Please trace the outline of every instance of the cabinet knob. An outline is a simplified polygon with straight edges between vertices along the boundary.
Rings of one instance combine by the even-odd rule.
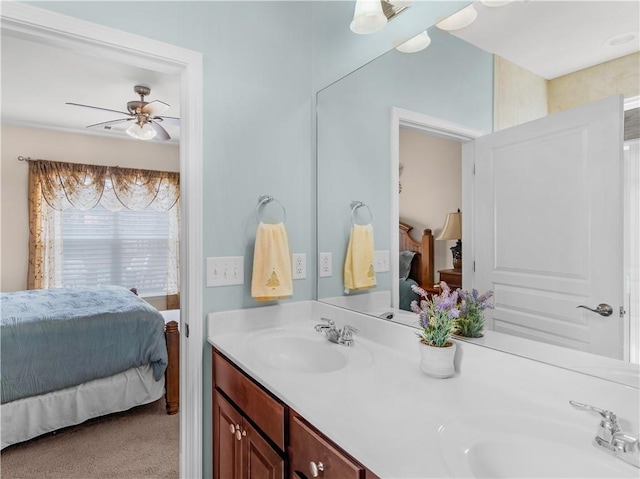
[[[232,424],[229,425],[230,432],[231,434],[235,434],[236,429],[234,425]]]
[[[242,435],[240,430],[236,430],[235,435],[236,438],[239,442],[242,438]]]
[[[309,469],[312,476],[313,477],[319,477],[319,473],[324,471],[324,466],[322,462],[318,461],[317,463],[313,461],[312,460],[309,464]]]

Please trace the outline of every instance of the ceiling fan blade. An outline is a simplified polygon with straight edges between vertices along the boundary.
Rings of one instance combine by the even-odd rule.
[[[101,126],[106,126],[113,125],[130,121],[134,120],[134,118],[123,118],[125,119],[120,119],[103,122],[98,123],[90,125],[89,125],[85,128],[91,128]]]
[[[150,102],[142,108],[142,112],[148,114],[153,117],[161,114],[169,109],[169,105],[161,101],[157,100]]]
[[[151,126],[153,127],[157,134],[155,138],[161,140],[167,140],[171,138],[167,131],[161,126],[157,123],[153,121],[150,121]]]
[[[121,111],[104,108],[99,107],[80,104],[76,103],[68,102],[64,104],[70,105],[88,108],[106,111],[122,114],[126,115],[130,115],[130,113]]]
[[[175,117],[163,116],[160,116],[152,118],[155,120],[161,121],[168,124],[173,125],[179,126],[180,124],[180,118]]]

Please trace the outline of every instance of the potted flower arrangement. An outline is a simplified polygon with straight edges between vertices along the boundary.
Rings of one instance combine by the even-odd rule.
[[[489,300],[493,295],[493,291],[488,291],[480,295],[477,289],[473,289],[472,292],[458,290],[460,301],[459,307],[460,313],[453,325],[453,334],[470,338],[478,338],[483,336],[482,332],[484,328],[484,310],[495,307]]]
[[[419,315],[420,330],[418,334],[420,338],[419,345],[421,357],[420,367],[425,374],[438,378],[444,378],[452,376],[455,372],[454,361],[456,345],[451,339],[454,320],[460,315],[457,307],[458,299],[458,291],[452,292],[445,282],[440,282],[441,293],[431,295],[421,288],[416,286],[411,288],[423,298],[419,301],[413,301],[411,305],[412,311]]]

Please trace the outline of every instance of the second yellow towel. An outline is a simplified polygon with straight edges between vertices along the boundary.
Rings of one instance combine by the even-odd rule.
[[[283,223],[273,224],[266,224],[261,222],[257,228],[254,254],[251,293],[254,299],[260,301],[268,301],[286,298],[292,296],[292,273],[287,234]]]
[[[348,245],[344,268],[344,277],[345,293],[349,293],[352,290],[360,290],[374,287],[377,283],[373,265],[374,246],[372,225],[353,225]]]

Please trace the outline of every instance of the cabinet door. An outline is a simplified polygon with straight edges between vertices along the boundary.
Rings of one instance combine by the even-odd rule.
[[[296,415],[292,415],[290,422],[290,443],[289,450],[292,475],[305,478],[320,477],[324,479],[364,479],[366,470],[338,450],[335,446],[321,435],[313,428],[304,422]]]
[[[214,446],[213,455],[213,475],[214,479],[241,479],[241,454],[242,438],[241,434],[242,428],[242,416],[230,403],[226,401],[218,391],[214,389],[213,408],[213,442]]]
[[[243,446],[242,479],[284,479],[284,460],[246,420],[243,425],[243,430],[247,434],[242,439]]]

